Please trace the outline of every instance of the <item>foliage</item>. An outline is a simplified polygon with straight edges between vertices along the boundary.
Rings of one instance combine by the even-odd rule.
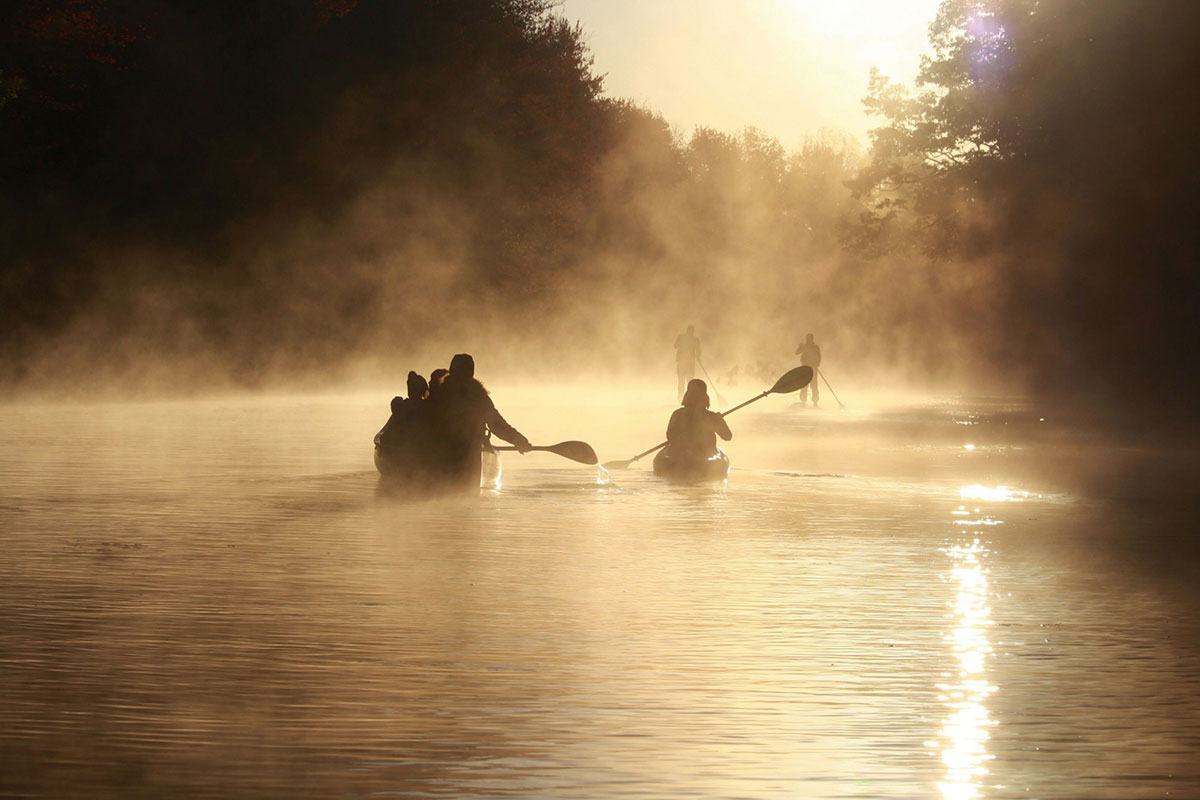
[[[1198,345],[1196,252],[1200,249],[1194,218],[1196,190],[1178,177],[1197,174],[1197,152],[1191,144],[1199,120],[1195,89],[1200,67],[1194,43],[1200,21],[1193,4],[1176,0],[1144,5],[1111,0],[945,0],[930,30],[934,54],[923,61],[915,93],[874,74],[866,107],[887,121],[873,133],[872,160],[854,186],[870,209],[848,243],[870,256],[903,256],[903,271],[940,278],[939,300],[984,315],[996,324],[977,351],[1019,366],[1041,391],[1090,396],[1147,416],[1165,416],[1175,405],[1164,400],[1200,386],[1196,360],[1182,366],[1164,358],[1170,343],[1192,350]],[[948,292],[945,277],[976,276]],[[954,329],[963,338],[980,329],[965,322]],[[971,294],[982,282],[988,292]]]
[[[1200,16],[1189,0],[945,0],[931,26],[931,48],[911,89],[873,72],[865,107],[881,119],[865,157],[845,136],[823,131],[791,153],[766,131],[675,131],[652,110],[605,96],[580,29],[555,15],[551,0],[257,0],[232,7],[195,0],[18,0],[0,6],[0,298],[7,310],[0,331],[5,383],[39,380],[38,365],[57,364],[59,380],[133,368],[147,346],[169,365],[199,362],[243,384],[338,365],[355,355],[410,349],[439,336],[454,341],[489,327],[524,330],[540,354],[658,357],[646,341],[666,341],[690,318],[712,342],[743,340],[755,353],[708,351],[728,362],[759,353],[789,354],[799,331],[818,330],[832,353],[907,363],[930,375],[979,357],[1006,378],[1025,376],[1040,390],[1109,398],[1128,411],[1161,411],[1200,388],[1200,361],[1172,362],[1167,353],[1199,349],[1196,198]]]

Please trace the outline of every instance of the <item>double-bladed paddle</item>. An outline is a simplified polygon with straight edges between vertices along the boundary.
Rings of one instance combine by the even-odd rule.
[[[595,450],[588,444],[581,441],[566,441],[547,446],[533,446],[528,449],[532,451],[546,451],[586,465],[595,465],[599,462]],[[493,448],[500,451],[515,451],[519,449],[515,446],[500,446]]]
[[[752,398],[719,415],[723,417],[771,394],[786,394],[798,391],[811,382],[814,376],[814,370],[808,366],[801,366],[790,370],[778,379],[771,388]],[[668,442],[664,441],[659,444],[639,454],[628,460],[607,462],[602,466],[608,470],[627,468],[640,459],[666,446]]]

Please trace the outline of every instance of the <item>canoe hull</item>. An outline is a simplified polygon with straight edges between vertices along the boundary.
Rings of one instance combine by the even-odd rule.
[[[730,466],[728,456],[718,447],[716,454],[706,458],[681,458],[671,452],[670,445],[656,455],[653,462],[653,470],[656,475],[667,480],[683,482],[722,481],[727,479]]]
[[[477,471],[473,462],[454,467],[433,461],[401,448],[382,447],[377,444],[374,451],[374,464],[381,477],[391,486],[420,493],[470,492],[481,488],[497,490],[500,486],[502,468],[499,454],[493,450],[481,449]]]

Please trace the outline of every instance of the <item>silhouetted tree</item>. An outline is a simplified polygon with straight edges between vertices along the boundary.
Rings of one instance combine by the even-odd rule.
[[[990,351],[998,360],[1022,367],[1040,390],[1053,394],[1083,396],[1137,413],[1178,419],[1179,404],[1167,399],[1187,397],[1200,383],[1198,361],[1182,363],[1166,355],[1178,347],[1189,353],[1200,344],[1197,320],[1196,149],[1191,145],[1200,108],[1194,91],[1200,68],[1193,42],[1200,29],[1200,13],[1188,2],[1132,4],[1115,0],[946,0],[930,30],[934,53],[923,61],[914,94],[875,74],[866,105],[888,121],[873,133],[872,162],[855,186],[872,207],[862,220],[856,243],[875,255],[908,256],[903,271],[930,276],[916,288],[995,319],[998,323]],[[961,338],[980,329],[965,319],[956,329]]]

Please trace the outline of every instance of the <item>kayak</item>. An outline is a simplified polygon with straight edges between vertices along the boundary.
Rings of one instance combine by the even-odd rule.
[[[669,445],[658,452],[653,461],[653,469],[656,476],[675,481],[696,481],[727,480],[729,470],[729,457],[718,447],[716,453],[706,458],[688,457],[680,457],[678,453],[672,454],[672,449]]]
[[[451,469],[429,457],[418,447],[390,447],[381,444],[378,434],[375,438],[374,461],[377,470],[383,478],[399,487],[425,492],[438,493],[461,490],[468,491],[478,488],[499,489],[502,471],[499,453],[489,447],[481,447],[479,479],[477,486],[473,470],[464,471]]]

